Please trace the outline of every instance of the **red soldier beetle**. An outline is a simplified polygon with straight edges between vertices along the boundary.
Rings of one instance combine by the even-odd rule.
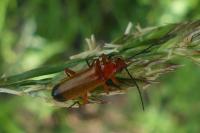
[[[106,82],[111,79],[113,83],[117,84],[117,82],[115,78],[115,74],[125,69],[130,77],[133,81],[137,88],[140,97],[143,110],[144,110],[144,105],[141,92],[135,78],[130,73],[127,68],[132,62],[130,60],[134,57],[140,54],[144,53],[148,53],[153,46],[156,46],[162,44],[166,42],[170,39],[176,36],[176,34],[167,34],[160,38],[156,38],[149,40],[145,41],[149,46],[141,51],[130,57],[125,60],[122,58],[114,57],[109,59],[105,54],[102,55],[98,58],[93,60],[92,64],[90,65],[87,60],[87,63],[89,67],[89,68],[77,73],[69,69],[65,69],[66,74],[71,78],[67,79],[66,79],[60,83],[55,86],[52,91],[52,95],[55,100],[60,101],[65,101],[75,99],[79,97],[82,97],[85,105],[88,101],[88,96],[87,94],[93,90],[94,90],[99,86],[103,86],[105,92],[109,93],[109,88]],[[121,51],[128,49],[126,48]]]
[[[140,96],[143,110],[144,110],[144,106],[141,93],[138,85],[134,78],[130,73],[127,68],[128,64],[126,61],[121,58],[117,57],[114,57],[110,59],[104,54],[103,54],[98,58],[93,60],[91,66],[87,60],[87,63],[89,67],[89,68],[77,73],[67,68],[66,67],[65,72],[69,77],[70,78],[64,80],[53,88],[52,95],[54,99],[61,102],[64,101],[76,99],[76,98],[81,97],[83,98],[83,104],[86,104],[88,101],[88,92],[90,92],[94,90],[99,86],[103,86],[104,90],[108,95],[109,91],[109,88],[106,82],[110,79],[114,84],[118,84],[118,83],[115,77],[115,74],[125,69],[130,77],[133,81],[137,88]]]

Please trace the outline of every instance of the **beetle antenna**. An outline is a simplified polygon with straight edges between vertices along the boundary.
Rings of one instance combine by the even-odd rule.
[[[128,60],[130,60],[136,56],[142,54],[146,52],[150,52],[148,50],[152,47],[154,46],[152,45],[149,46],[141,51],[128,58]]]
[[[140,92],[139,86],[136,81],[136,80],[133,76],[133,74],[132,76],[126,67],[125,69],[130,77],[133,81],[137,88],[140,98],[142,106],[143,112],[145,108],[144,109],[144,104],[141,91]]]
[[[85,60],[87,65],[89,66],[87,67],[91,67],[91,66],[88,59]]]
[[[166,34],[166,35],[160,38],[158,38],[152,39],[147,41],[146,43],[149,43],[149,46],[141,51],[132,56],[127,59],[130,60],[136,56],[142,54],[146,52],[150,52],[149,49],[150,49],[154,46],[162,44],[166,42],[170,39],[176,36],[174,35],[176,34]]]

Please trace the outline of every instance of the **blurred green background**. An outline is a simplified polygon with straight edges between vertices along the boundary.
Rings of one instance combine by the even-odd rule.
[[[128,0],[124,1],[116,0],[93,1],[63,0],[0,0],[0,75],[11,75],[44,65],[49,65],[59,63],[67,60],[69,56],[81,52],[86,47],[84,40],[85,37],[89,37],[91,34],[95,34],[97,40],[109,42],[123,33],[129,21],[135,25],[139,23],[142,27],[151,26],[155,26],[188,20],[200,19],[200,0]],[[68,111],[66,109],[49,107],[44,103],[31,97],[20,97],[4,94],[0,94],[0,133],[18,133],[27,132],[32,133],[39,132],[50,133],[48,132],[95,133],[167,133],[171,132],[182,133],[200,133],[200,91],[199,87],[200,75],[200,68],[189,60],[182,59],[178,62],[186,65],[180,69],[164,76],[159,79],[161,83],[152,86],[145,91],[146,101],[146,111],[142,112],[138,95],[136,90],[130,90],[128,94],[113,96],[107,99],[113,103],[105,105],[89,105],[80,109],[75,109]]]

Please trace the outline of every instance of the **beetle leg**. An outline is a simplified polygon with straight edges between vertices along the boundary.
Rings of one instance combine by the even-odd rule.
[[[77,104],[78,104],[79,108],[81,105],[79,101],[76,101],[73,103],[68,107],[66,108],[69,109],[70,109]]]
[[[91,64],[90,64],[88,59],[86,59],[86,62],[89,68],[91,67]]]
[[[87,104],[88,102],[88,96],[87,92],[82,96],[83,100],[83,104]]]
[[[95,102],[94,103],[107,104],[108,102],[102,99],[95,97],[90,97],[91,100]]]
[[[103,84],[104,91],[108,94],[109,94],[109,90],[110,90],[108,85],[106,84],[107,83]]]
[[[106,84],[109,86],[111,86],[119,90],[122,89],[119,84],[116,84],[110,79],[106,81]],[[118,82],[117,81],[117,83],[118,83]]]
[[[111,79],[113,83],[117,85],[118,83],[119,85],[119,83],[113,75],[111,78]]]
[[[86,63],[90,69],[94,64],[95,64],[97,59],[95,59],[90,63],[88,59],[86,59]]]
[[[64,70],[66,75],[68,75],[70,77],[76,74],[76,72],[74,72],[74,71],[67,68],[64,69],[66,70]]]
[[[103,64],[106,64],[107,62],[107,58],[105,54],[102,54],[102,60]]]
[[[109,62],[109,61],[108,57],[104,54],[101,55],[101,56],[103,64],[105,64]]]

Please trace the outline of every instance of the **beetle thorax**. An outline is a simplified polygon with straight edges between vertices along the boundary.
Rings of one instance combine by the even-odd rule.
[[[102,68],[101,66],[103,74],[105,79],[108,79],[117,72],[117,67],[115,63],[112,62],[102,65]]]

